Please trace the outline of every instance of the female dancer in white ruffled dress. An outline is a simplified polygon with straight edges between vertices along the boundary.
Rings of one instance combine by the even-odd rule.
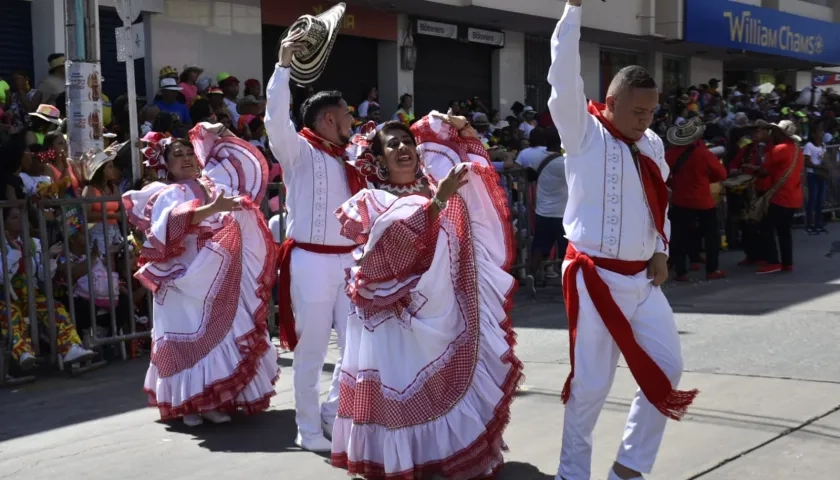
[[[510,418],[510,405],[522,375],[522,364],[513,353],[514,333],[507,313],[516,282],[507,271],[516,256],[506,198],[478,136],[463,117],[449,117],[434,112],[409,128],[392,121],[360,143],[372,152],[356,162],[365,175],[377,174],[378,189],[359,192],[336,212],[343,225],[342,234],[358,242],[357,265],[350,270],[348,292],[355,307],[349,319],[341,377],[339,409],[332,433],[332,464],[369,479],[412,479],[439,475],[451,480],[490,477],[504,464],[502,434]]]
[[[276,247],[264,218],[258,208],[268,183],[268,165],[262,154],[253,146],[227,132],[222,126],[203,123],[190,130],[190,140],[166,138],[152,132],[144,138],[148,146],[144,151],[148,167],[158,170],[169,181],[152,183],[141,190],[127,192],[123,198],[131,223],[146,234],[137,279],[154,294],[153,351],[145,382],[151,405],[157,407],[163,420],[182,417],[185,424],[195,427],[205,419],[216,424],[230,421],[229,413],[239,409],[251,414],[267,409],[279,374],[276,349],[271,342],[266,322],[272,285],[275,279]]]

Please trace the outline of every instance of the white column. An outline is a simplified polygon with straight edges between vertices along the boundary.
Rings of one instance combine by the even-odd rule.
[[[580,42],[579,50],[581,61],[581,74],[584,84],[584,92],[587,98],[597,101],[605,101],[601,98],[600,81],[600,45],[595,43],[585,42]]]
[[[651,52],[647,54],[644,67],[654,79],[661,93],[664,83],[664,69],[663,54],[660,52]]]
[[[505,31],[505,48],[497,49],[493,52],[492,63],[491,107],[499,110],[503,118],[511,114],[510,107],[517,101],[523,102],[525,98],[525,34],[520,32]]]
[[[689,64],[689,85],[698,85],[707,83],[712,78],[723,79],[723,61],[719,60],[697,57],[691,57]]]
[[[398,24],[397,41],[380,41],[378,45],[378,80],[379,102],[382,109],[382,120],[389,120],[398,109],[399,99],[405,93],[414,94],[414,72],[401,69],[400,47],[406,44],[412,44],[409,18],[406,14],[401,14],[398,18]]]
[[[35,86],[48,75],[47,57],[54,53],[64,53],[65,45],[64,30],[64,2],[60,0],[32,0],[32,31],[36,32],[33,36],[33,52],[34,76],[31,80],[32,85]]]

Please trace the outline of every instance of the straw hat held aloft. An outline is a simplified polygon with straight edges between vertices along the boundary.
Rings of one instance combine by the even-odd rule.
[[[293,57],[291,63],[291,79],[301,85],[306,85],[315,82],[323,72],[337,36],[345,10],[345,3],[340,3],[316,16],[306,15],[301,17],[281,36],[278,46],[289,41],[293,41],[302,47]]]

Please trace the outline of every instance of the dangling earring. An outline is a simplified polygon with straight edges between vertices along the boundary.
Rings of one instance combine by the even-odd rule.
[[[377,169],[376,175],[381,181],[385,181],[388,179],[388,175],[389,173],[387,167],[382,163],[380,163]]]

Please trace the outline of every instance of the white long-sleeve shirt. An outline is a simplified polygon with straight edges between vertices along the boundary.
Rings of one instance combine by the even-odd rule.
[[[289,88],[290,69],[277,65],[274,73],[266,86],[267,106],[264,120],[271,150],[282,168],[283,180],[286,190],[286,237],[302,243],[336,246],[351,246],[353,242],[340,234],[340,223],[333,213],[352,196],[348,184],[343,160],[334,157],[313,146],[296,132],[289,110],[291,95]]]
[[[580,68],[581,64],[579,50],[581,19],[581,7],[567,5],[564,14],[558,23],[551,39],[552,63],[547,77],[553,91],[547,104],[566,150],[565,173],[570,194],[563,218],[566,236],[577,250],[588,255],[634,261],[650,259],[655,252],[668,253],[665,244],[659,237],[645,197],[642,183],[629,148],[624,142],[612,136],[588,110]],[[636,144],[641,152],[655,161],[665,180],[669,172],[661,139],[649,128]],[[670,224],[666,212],[664,232],[670,238]]]

